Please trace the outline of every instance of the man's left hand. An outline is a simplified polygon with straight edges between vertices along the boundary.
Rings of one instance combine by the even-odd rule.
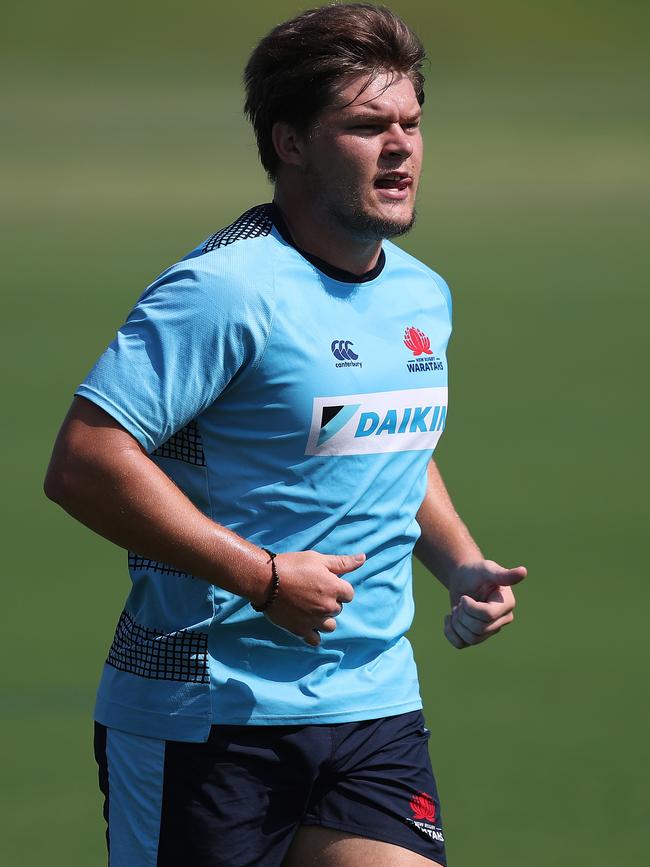
[[[456,567],[450,575],[448,584],[451,604],[451,614],[445,617],[444,634],[451,644],[459,649],[480,643],[497,633],[514,619],[515,598],[511,587],[526,578],[527,570],[523,565],[508,570],[491,560],[480,560]]]

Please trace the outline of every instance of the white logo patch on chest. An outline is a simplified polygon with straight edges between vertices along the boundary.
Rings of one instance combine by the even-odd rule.
[[[447,387],[433,387],[417,389],[314,398],[310,431],[305,455],[332,456],[383,453],[416,450],[432,450],[437,444],[445,425],[447,409]]]

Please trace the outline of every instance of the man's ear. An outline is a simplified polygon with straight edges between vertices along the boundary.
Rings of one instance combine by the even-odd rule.
[[[285,122],[274,122],[271,134],[274,147],[280,161],[285,164],[296,166],[302,166],[304,161],[304,149],[305,139],[297,131],[294,126]]]

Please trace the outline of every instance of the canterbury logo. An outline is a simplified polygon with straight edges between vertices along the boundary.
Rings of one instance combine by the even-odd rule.
[[[350,348],[354,345],[352,341],[348,340],[334,340],[331,345],[331,351],[335,358],[341,361],[357,361],[358,355]]]

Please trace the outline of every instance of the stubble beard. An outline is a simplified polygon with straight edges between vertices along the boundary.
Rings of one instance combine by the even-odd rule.
[[[329,194],[324,192],[325,186],[317,172],[309,172],[313,196],[318,209],[332,228],[343,229],[349,237],[362,242],[374,242],[401,236],[409,232],[416,222],[416,211],[414,206],[411,212],[410,218],[406,220],[393,220],[370,213],[364,208],[359,193],[348,189],[339,192],[335,189]]]
[[[369,242],[379,241],[404,235],[409,232],[416,222],[416,210],[412,210],[410,218],[406,221],[393,220],[368,213],[360,207],[334,208],[330,210],[331,218],[352,237],[360,241]]]

